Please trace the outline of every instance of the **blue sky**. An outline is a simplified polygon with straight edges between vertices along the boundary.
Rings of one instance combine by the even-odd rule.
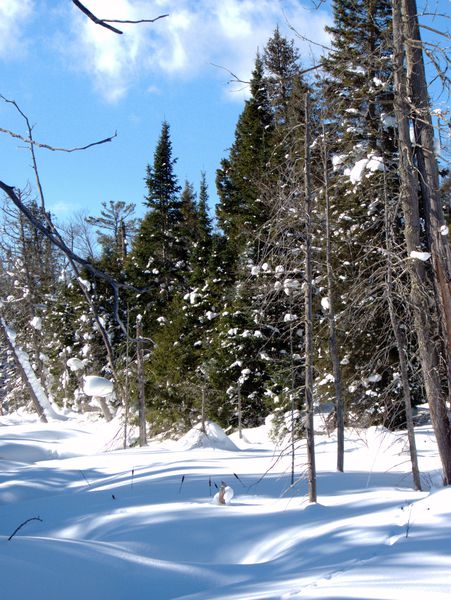
[[[197,188],[202,169],[206,171],[213,204],[216,196],[214,186],[215,171],[233,140],[235,125],[243,104],[244,92],[227,82],[230,78],[226,71],[211,65],[221,65],[245,79],[249,78],[257,48],[263,48],[277,24],[287,37],[295,37],[287,23],[314,42],[327,43],[324,26],[332,21],[326,3],[316,10],[312,1],[283,0],[85,0],[84,4],[100,18],[139,19],[170,13],[168,17],[151,24],[123,25],[124,35],[120,36],[93,24],[67,0],[0,0],[0,93],[18,103],[34,125],[34,136],[37,141],[60,147],[80,146],[119,133],[113,142],[79,153],[58,153],[38,150],[38,161],[48,207],[61,222],[80,210],[96,216],[103,201],[118,200],[136,203],[140,215],[143,211],[145,168],[152,158],[164,118],[170,122],[174,156],[179,158],[176,170],[181,184],[187,177]],[[22,143],[0,134],[0,179],[21,189],[34,180],[29,155]],[[10,105],[0,102],[0,127],[25,134],[23,123]],[[317,56],[318,47],[297,39],[304,65],[309,67]],[[449,10],[449,0],[439,0],[442,12]]]
[[[221,0],[87,0],[83,3],[100,18],[138,19],[155,17],[168,12],[170,16],[153,24],[123,25],[124,35],[119,36],[93,24],[67,0],[0,0],[0,44],[1,94],[16,101],[34,125],[34,137],[38,141],[59,147],[79,146],[118,133],[114,141],[84,152],[68,154],[38,150],[38,161],[48,206],[61,221],[80,209],[97,215],[102,201],[119,200],[136,203],[142,211],[145,168],[152,159],[163,119],[170,122],[174,156],[178,157],[177,174],[181,183],[187,178],[197,187],[202,169],[206,171],[212,203],[215,199],[214,181],[215,171],[233,140],[234,128],[243,103],[244,93],[229,83],[230,75],[212,63],[228,68],[245,80],[249,78],[258,46],[262,49],[277,24],[290,37],[287,21],[299,31],[318,41],[327,41],[323,29],[330,18],[326,12],[294,0]],[[0,138],[1,178],[10,185],[22,188],[33,179],[29,155],[23,145],[2,134]],[[0,102],[0,127],[25,134],[24,126],[11,106]],[[312,53],[308,45],[300,43],[305,54],[304,64],[311,65]]]

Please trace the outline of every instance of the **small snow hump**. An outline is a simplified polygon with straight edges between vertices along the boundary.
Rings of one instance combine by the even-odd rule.
[[[201,424],[198,424],[181,438],[177,442],[178,447],[184,450],[188,450],[200,448],[212,448],[220,450],[235,451],[239,450],[237,446],[232,442],[220,426],[210,421],[205,421],[205,431],[202,430]]]
[[[230,504],[232,499],[234,495],[234,491],[232,487],[228,485],[222,480],[219,491],[215,495],[213,499],[213,503],[221,505],[226,505]]]

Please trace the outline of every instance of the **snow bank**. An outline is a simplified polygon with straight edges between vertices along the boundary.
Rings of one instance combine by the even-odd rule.
[[[212,448],[231,451],[239,451],[238,447],[231,441],[220,426],[210,421],[206,421],[205,426],[206,434],[202,430],[202,425],[198,424],[177,441],[177,447],[182,450],[189,450],[199,448]]]

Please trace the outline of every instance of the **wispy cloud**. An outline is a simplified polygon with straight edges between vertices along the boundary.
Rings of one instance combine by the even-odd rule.
[[[10,59],[17,55],[24,47],[24,27],[32,15],[34,8],[34,0],[1,0],[0,5],[0,58],[6,58]]]
[[[288,37],[294,36],[288,25],[318,42],[327,42],[324,26],[331,20],[326,12],[307,8],[298,0],[195,0],[156,0],[149,5],[148,0],[85,0],[86,6],[100,18],[131,20],[156,17],[164,13],[170,13],[168,17],[152,24],[120,25],[125,35],[117,35],[93,23],[72,5],[66,22],[70,24],[69,37],[60,48],[76,68],[85,71],[91,78],[97,90],[107,99],[114,102],[123,97],[137,76],[148,78],[148,88],[152,89],[159,84],[161,77],[175,79],[192,79],[209,72],[227,79],[225,72],[212,67],[212,62],[232,71],[241,78],[247,80],[252,70],[257,48],[263,48],[277,24]],[[309,64],[312,52],[318,52],[316,47],[310,48],[306,41],[296,40],[304,55],[304,63]],[[18,6],[20,1],[6,0]]]

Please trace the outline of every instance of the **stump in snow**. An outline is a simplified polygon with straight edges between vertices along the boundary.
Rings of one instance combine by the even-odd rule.
[[[213,503],[222,505],[226,505],[230,504],[232,499],[234,495],[234,489],[222,481],[220,488],[218,492],[213,499]]]

